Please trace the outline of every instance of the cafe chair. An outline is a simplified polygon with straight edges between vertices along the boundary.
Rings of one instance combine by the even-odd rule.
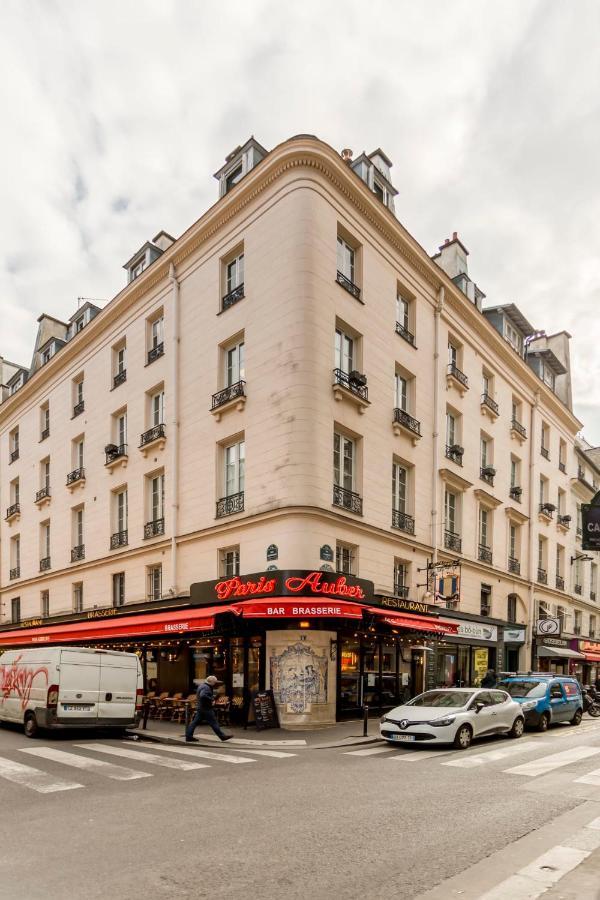
[[[221,695],[216,698],[213,705],[219,724],[230,725],[230,717],[231,699],[226,695]]]

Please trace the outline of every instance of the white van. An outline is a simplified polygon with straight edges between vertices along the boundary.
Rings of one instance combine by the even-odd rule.
[[[5,651],[0,657],[0,721],[23,723],[26,736],[34,737],[40,728],[116,727],[121,728],[135,724],[136,714],[140,713],[143,695],[143,678],[140,662],[136,654],[105,650],[57,646]]]

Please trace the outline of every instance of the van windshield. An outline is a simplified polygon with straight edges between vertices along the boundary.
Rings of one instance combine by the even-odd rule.
[[[527,697],[535,699],[545,697],[548,685],[544,682],[524,681],[504,681],[497,684],[495,688],[507,691],[512,698],[523,698]]]
[[[474,694],[466,692],[438,691],[433,690],[424,693],[411,700],[407,705],[415,706],[428,707],[460,708],[468,704]]]

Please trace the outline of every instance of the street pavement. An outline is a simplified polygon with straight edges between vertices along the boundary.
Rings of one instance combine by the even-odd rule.
[[[215,744],[201,729],[199,745],[173,745],[89,734],[47,735],[28,741],[17,729],[0,728],[0,799],[3,819],[0,888],[1,900],[71,900],[105,898],[235,898],[249,894],[260,900],[339,898],[343,900],[405,898],[425,900],[523,900],[537,897],[600,900],[600,724],[586,717],[580,727],[558,726],[545,735],[530,733],[516,742],[505,738],[481,741],[465,752],[444,748],[371,745],[322,748],[280,741]]]

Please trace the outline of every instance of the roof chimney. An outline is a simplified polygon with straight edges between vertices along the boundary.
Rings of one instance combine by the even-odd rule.
[[[342,160],[348,164],[350,164],[352,160],[353,152],[350,148],[344,148],[341,152],[341,156]]]

